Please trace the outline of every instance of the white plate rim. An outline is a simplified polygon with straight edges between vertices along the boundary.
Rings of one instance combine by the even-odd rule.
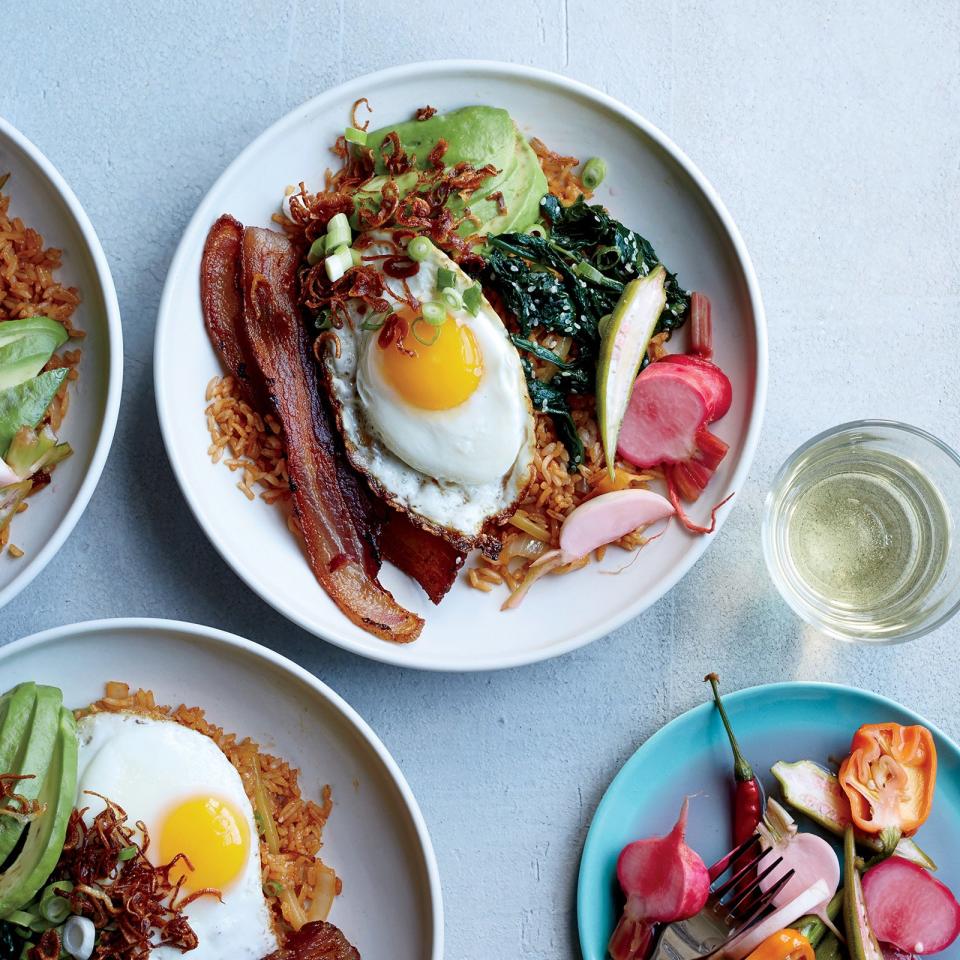
[[[132,617],[82,621],[47,629],[0,646],[0,665],[9,657],[46,644],[78,636],[110,631],[150,632],[159,634],[175,631],[219,644],[226,649],[238,649],[289,674],[312,689],[350,724],[372,749],[399,792],[415,829],[427,873],[432,922],[432,948],[430,960],[444,960],[444,920],[442,892],[438,863],[426,823],[415,796],[399,766],[376,733],[354,708],[328,685],[297,663],[265,646],[233,633],[201,624],[164,618]]]
[[[315,636],[367,659],[427,671],[472,672],[519,667],[564,655],[606,635],[642,613],[668,593],[697,562],[721,528],[743,486],[756,453],[766,405],[768,378],[768,341],[765,315],[757,276],[741,234],[714,187],[688,156],[660,129],[620,101],[584,83],[544,69],[484,59],[446,59],[399,65],[359,76],[331,88],[292,109],[247,145],[210,187],[186,227],[170,265],[159,306],[154,349],[154,379],[157,410],[165,448],[179,486],[195,518],[216,550],[248,587],[280,613]],[[386,641],[377,646],[363,647],[350,638],[322,629],[259,586],[254,576],[228,546],[219,541],[198,500],[185,479],[186,473],[171,438],[175,428],[167,409],[167,390],[164,365],[164,338],[172,323],[170,305],[173,298],[173,280],[189,256],[188,242],[201,227],[201,213],[206,201],[261,144],[286,132],[322,101],[336,98],[357,99],[369,85],[406,81],[415,75],[419,81],[455,69],[474,71],[503,79],[538,82],[556,87],[602,106],[634,125],[670,156],[691,178],[719,220],[730,241],[743,274],[753,314],[756,343],[756,372],[749,423],[738,464],[728,482],[734,493],[716,513],[717,528],[711,537],[701,537],[668,575],[658,596],[644,596],[624,609],[597,622],[593,628],[554,646],[491,658],[482,656],[448,661],[435,655],[419,656],[414,644],[398,645]]]
[[[79,228],[92,259],[105,304],[109,355],[109,369],[105,409],[96,445],[87,471],[76,496],[57,526],[56,530],[40,551],[31,556],[25,566],[0,593],[0,609],[17,596],[47,565],[70,535],[83,513],[96,488],[107,460],[116,429],[122,393],[123,359],[122,326],[118,300],[108,261],[95,229],[75,194],[58,170],[39,148],[8,121],[0,115],[0,136],[8,139],[28,156],[64,201]]]

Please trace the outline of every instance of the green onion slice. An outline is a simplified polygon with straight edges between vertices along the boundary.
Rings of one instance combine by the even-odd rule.
[[[482,298],[482,291],[480,285],[476,284],[463,291],[462,298],[465,307],[474,317],[478,314]]]
[[[597,283],[603,283],[606,279],[601,272],[587,262],[583,261],[576,264],[574,271],[580,276]]]
[[[603,246],[598,248],[594,255],[593,259],[598,268],[603,269],[610,269],[616,266],[621,260],[621,252],[616,246]]]
[[[459,310],[463,309],[463,296],[457,291],[455,287],[450,286],[442,290],[441,295],[441,299],[445,305],[450,310]]]
[[[353,266],[360,266],[362,263],[362,256],[360,251],[355,248],[350,248],[350,252]]]
[[[546,239],[548,238],[548,231],[545,225],[539,223],[535,223],[523,230],[525,234]]]
[[[347,216],[343,213],[337,213],[329,222],[327,228],[326,251],[336,250],[340,246],[349,246],[352,238],[352,233]]]
[[[132,859],[138,853],[138,847],[135,845],[124,846],[119,852],[118,857],[119,861],[126,861]]]
[[[456,278],[454,271],[448,268],[440,267],[437,272],[437,282],[436,287],[439,292],[455,286]]]
[[[446,308],[445,304],[437,301],[432,301],[423,304],[422,309],[423,319],[432,326],[439,327],[446,321]]]
[[[5,916],[4,920],[21,927],[29,928],[31,924],[37,919],[34,914],[21,910],[15,910]]]
[[[410,240],[407,247],[407,253],[410,259],[420,263],[429,257],[433,245],[427,237],[417,236]]]
[[[367,132],[352,126],[348,126],[344,132],[344,137],[347,142],[359,145],[365,145],[367,142]]]
[[[592,190],[599,186],[605,178],[607,171],[607,163],[601,158],[597,157],[593,157],[586,162],[581,175],[581,179],[585,187]]]
[[[308,262],[312,265],[318,263],[324,258],[326,245],[326,234],[319,237],[312,243],[307,255]]]
[[[431,346],[436,342],[440,335],[439,325],[434,325],[428,321],[424,323],[425,317],[417,317],[414,321],[411,327],[411,333],[418,342],[426,346]],[[431,339],[425,339],[418,331],[418,325],[424,326],[427,330],[431,332]]]
[[[383,327],[389,315],[381,315],[365,319],[361,324],[361,329],[367,331],[378,331]]]

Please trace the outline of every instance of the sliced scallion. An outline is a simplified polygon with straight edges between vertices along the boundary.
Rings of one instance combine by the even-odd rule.
[[[407,247],[407,254],[411,260],[418,262],[424,261],[429,257],[433,245],[427,237],[417,236],[410,240]]]
[[[349,246],[351,242],[352,236],[351,230],[347,216],[343,213],[337,213],[328,223],[327,228],[326,251],[335,250],[341,246]]]
[[[439,327],[446,321],[446,308],[445,304],[437,301],[432,301],[423,304],[422,309],[423,319],[432,326]]]
[[[41,901],[40,908],[41,916],[46,920],[54,924],[62,923],[71,913],[70,901],[61,896],[53,896]]]
[[[128,845],[121,849],[118,854],[118,858],[121,862],[129,860],[136,856],[139,848],[135,845]]]
[[[365,145],[367,141],[367,132],[352,126],[348,126],[344,132],[344,137],[347,142],[359,145]]]
[[[350,248],[351,257],[353,266],[360,266],[362,263],[362,256],[359,250],[355,248]]]
[[[463,297],[455,287],[451,286],[441,290],[441,299],[447,308],[454,311],[464,309]]]
[[[582,260],[574,266],[574,271],[580,276],[597,283],[603,283],[606,279],[603,274],[590,264]]]
[[[621,260],[621,251],[615,246],[603,246],[598,248],[593,257],[593,259],[598,268],[603,269],[610,269],[616,266]]]
[[[440,267],[437,271],[437,281],[436,285],[438,292],[455,286],[456,278],[454,271],[448,268]]]
[[[322,235],[312,243],[307,255],[307,259],[310,264],[314,265],[320,262],[324,258],[326,245],[326,235]]]
[[[463,291],[462,298],[464,306],[474,317],[478,314],[482,298],[482,291],[480,285],[476,284]]]
[[[434,325],[428,321],[424,324],[425,317],[417,317],[412,325],[411,332],[417,341],[425,346],[430,346],[434,344],[439,337],[441,332],[438,325]],[[425,339],[423,335],[418,331],[418,327],[429,332],[430,339]]]
[[[32,922],[36,921],[36,915],[22,910],[15,910],[5,916],[5,920],[17,926],[29,928]]]
[[[535,223],[528,227],[524,231],[525,234],[545,239],[548,237],[548,231],[545,225],[539,223]]]
[[[367,331],[378,331],[383,327],[387,319],[387,315],[381,315],[365,319],[361,324],[361,329]]]
[[[587,161],[581,174],[581,179],[585,187],[590,190],[594,190],[601,184],[605,177],[607,172],[607,164],[602,158],[594,157]]]
[[[326,272],[328,277],[331,282],[335,282],[341,278],[353,265],[353,259],[351,251],[349,247],[344,244],[334,249],[333,253],[327,256],[324,261]]]
[[[92,955],[96,937],[96,930],[93,922],[90,918],[81,916],[71,916],[64,925],[61,937],[63,950],[74,960],[87,960]]]

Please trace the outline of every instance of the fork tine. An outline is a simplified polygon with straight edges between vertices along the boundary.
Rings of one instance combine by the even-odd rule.
[[[711,866],[708,870],[709,878],[712,883],[729,868],[730,864],[748,851],[760,839],[758,834],[754,834],[743,843],[732,851],[727,854]]]
[[[754,870],[759,864],[768,854],[772,848],[766,848],[756,855],[748,862],[737,870],[738,871],[713,892],[718,899],[722,899],[730,890],[736,888],[752,870]],[[751,878],[749,887],[752,888],[756,882],[753,878]],[[777,865],[774,864],[761,876],[765,876],[770,872],[768,871]],[[776,862],[781,862],[782,858]]]
[[[790,881],[794,875],[795,871],[791,869],[775,882],[766,892],[762,892],[758,898],[752,904],[748,903],[753,899],[753,895],[760,889],[758,885],[741,897],[730,909],[731,919],[741,912],[747,913],[746,923],[763,913],[781,891]]]

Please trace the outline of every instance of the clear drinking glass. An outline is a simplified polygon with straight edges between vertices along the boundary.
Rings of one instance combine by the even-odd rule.
[[[956,534],[960,515],[960,455],[926,431],[893,421],[865,420],[843,424],[818,435],[797,449],[781,467],[765,502],[762,531],[764,553],[770,575],[786,601],[801,618],[822,631],[840,639],[886,643],[915,639],[947,621],[960,608],[960,545]]]

